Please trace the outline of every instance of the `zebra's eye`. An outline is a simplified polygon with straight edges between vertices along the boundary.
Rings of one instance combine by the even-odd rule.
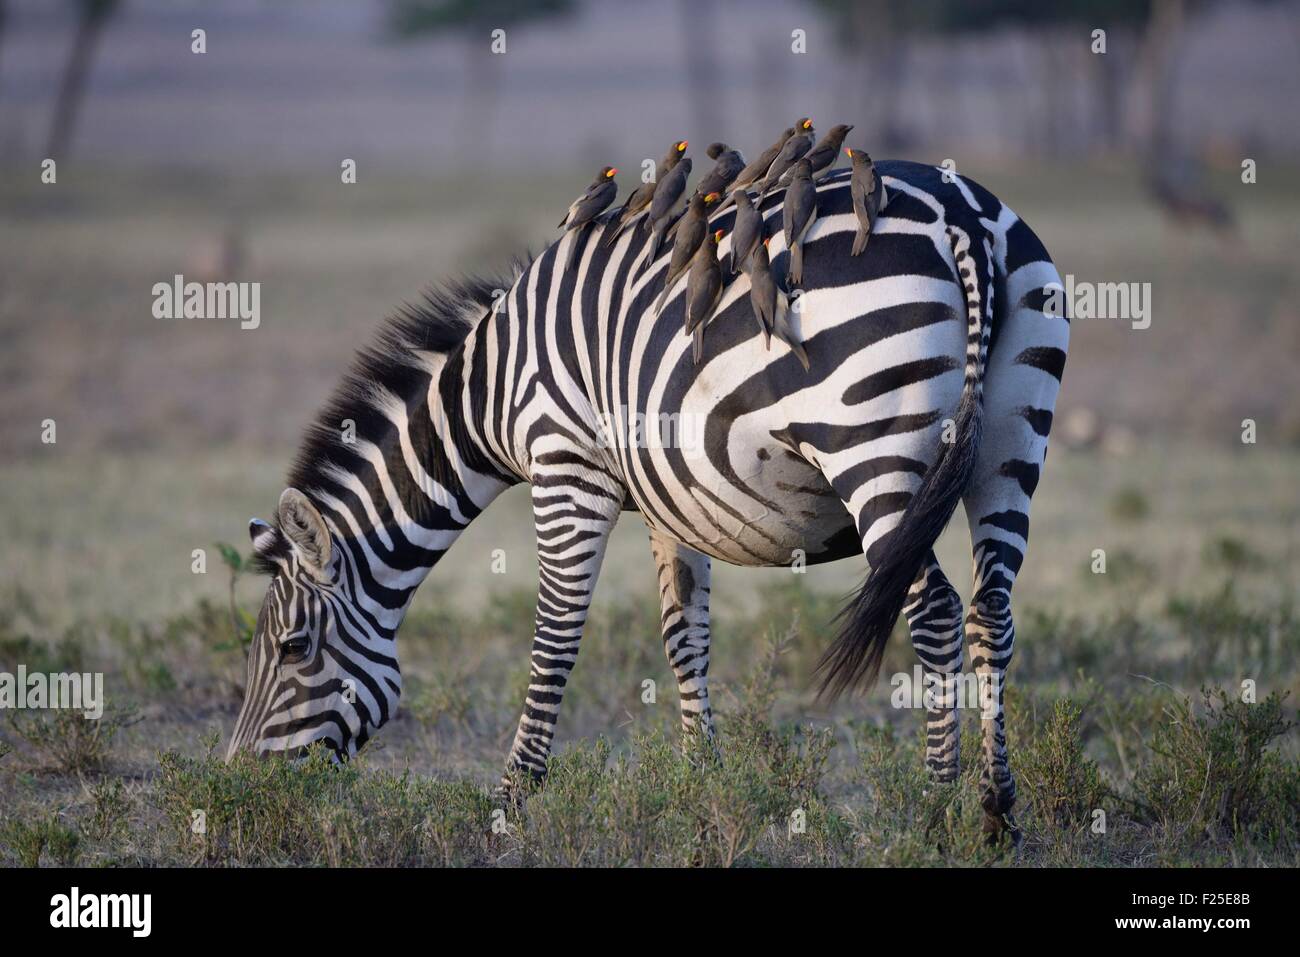
[[[294,662],[302,660],[308,652],[310,645],[309,639],[305,637],[294,637],[282,643],[281,648],[282,660],[289,662]]]

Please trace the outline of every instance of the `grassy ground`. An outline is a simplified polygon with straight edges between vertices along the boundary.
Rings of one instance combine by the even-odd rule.
[[[934,788],[922,774],[921,714],[891,707],[887,685],[826,710],[806,690],[839,596],[859,579],[859,562],[792,572],[716,568],[714,681],[723,747],[718,761],[680,753],[674,686],[657,638],[654,574],[640,522],[626,515],[615,534],[585,646],[559,721],[558,756],[548,788],[499,820],[489,799],[523,701],[536,569],[525,495],[510,492],[474,525],[420,593],[400,641],[406,689],[400,713],[348,770],[216,761],[240,701],[244,661],[230,629],[230,583],[214,543],[244,544],[246,518],[272,510],[299,430],[378,316],[440,274],[500,265],[504,251],[540,245],[575,184],[556,179],[479,184],[373,174],[351,189],[298,179],[226,179],[181,172],[81,176],[61,166],[57,191],[6,176],[0,258],[8,266],[0,292],[0,488],[0,669],[104,671],[110,713],[96,724],[53,713],[0,713],[0,863],[920,864],[1297,864],[1300,733],[1292,726],[1300,693],[1300,507],[1296,352],[1300,290],[1289,243],[1300,202],[1294,178],[1279,174],[1248,190],[1222,178],[1242,219],[1235,243],[1172,229],[1141,203],[1136,177],[1121,169],[1039,170],[963,169],[1008,199],[1041,234],[1063,270],[1084,279],[1151,281],[1155,307],[1151,330],[1077,321],[1057,423],[1087,409],[1101,419],[1102,442],[1078,449],[1055,439],[1035,502],[1030,558],[1017,584],[1017,650],[1010,677],[1010,746],[1026,840],[1019,856],[982,845],[970,738],[963,780]],[[150,286],[179,272],[197,276],[225,233],[241,237],[239,277],[263,281],[263,327],[162,323],[149,317]],[[970,565],[961,521],[940,540],[939,555],[961,591]],[[885,674],[911,670],[915,658],[901,633],[889,648]],[[234,600],[249,609],[259,600],[259,581],[237,581]],[[58,420],[58,444],[39,443],[41,419]],[[506,549],[507,574],[488,574],[494,548]],[[1258,421],[1258,443],[1240,442],[1241,419]],[[206,574],[193,573],[193,549],[206,550]],[[1096,549],[1105,550],[1106,574],[1092,572]],[[656,702],[643,702],[644,681],[657,682]]]
[[[1191,450],[1165,450],[1170,478],[1155,498],[1144,455],[1117,461],[1090,452],[1055,456],[1035,517],[1038,538],[1019,591],[1017,658],[1011,672],[1009,744],[1022,789],[1019,819],[1027,838],[1018,857],[983,847],[973,771],[952,787],[931,786],[922,772],[921,713],[892,707],[887,685],[827,711],[806,690],[841,589],[858,571],[845,563],[796,574],[718,568],[714,674],[722,737],[721,761],[700,760],[676,746],[676,691],[659,647],[652,572],[636,521],[620,525],[610,567],[563,710],[553,779],[520,813],[496,819],[490,797],[524,694],[532,605],[525,541],[509,547],[507,576],[475,578],[470,570],[524,526],[521,498],[500,502],[457,548],[462,561],[434,573],[417,600],[400,639],[406,690],[400,714],[344,774],[318,766],[292,772],[277,762],[223,765],[216,756],[240,701],[243,653],[231,636],[226,572],[215,555],[208,576],[191,576],[185,550],[172,578],[197,596],[187,612],[153,617],[101,615],[56,625],[32,593],[11,589],[0,613],[0,669],[105,671],[110,714],[97,724],[59,714],[21,714],[0,727],[0,860],[118,864],[197,863],[719,864],[1279,864],[1300,862],[1300,735],[1291,724],[1300,690],[1300,619],[1294,606],[1296,521],[1286,502],[1298,457],[1251,452],[1193,475]],[[901,632],[890,646],[884,674],[910,671],[915,659]],[[951,569],[962,568],[962,528],[943,540]],[[967,717],[966,768],[974,768],[976,721]],[[1091,551],[1107,549],[1107,574],[1091,573]],[[257,580],[235,589],[244,607],[257,600]],[[487,583],[476,602],[455,599],[474,580]],[[206,834],[192,834],[193,811],[205,812]],[[141,572],[129,559],[120,568],[123,583]],[[656,682],[655,703],[642,701],[645,680]]]
[[[519,810],[499,812],[489,797],[525,688],[529,594],[498,591],[479,616],[446,613],[424,603],[404,629],[404,709],[360,759],[341,773],[318,761],[297,769],[278,761],[221,763],[219,743],[238,706],[241,656],[220,601],[152,627],[109,622],[76,627],[45,643],[11,615],[0,632],[0,659],[52,670],[105,668],[113,685],[108,715],[96,724],[60,713],[20,713],[4,727],[1,766],[0,859],[13,864],[765,864],[1275,865],[1300,863],[1300,772],[1293,706],[1300,675],[1300,623],[1289,600],[1244,602],[1231,574],[1243,558],[1231,547],[1222,587],[1205,594],[1171,595],[1157,614],[1136,615],[1126,601],[1102,605],[1094,616],[1066,617],[1031,606],[1020,613],[1020,649],[1009,697],[1009,744],[1022,791],[1018,818],[1027,839],[1019,854],[983,845],[974,771],[952,786],[935,787],[922,772],[921,713],[890,706],[886,687],[829,711],[815,707],[804,689],[833,603],[795,581],[766,592],[752,614],[718,621],[715,667],[722,745],[718,760],[676,746],[673,684],[657,648],[654,607],[647,601],[605,607],[595,614],[566,704],[552,779]],[[889,651],[886,674],[911,668],[911,654],[900,634]],[[964,761],[973,769],[978,742],[968,717]],[[644,702],[645,680],[658,683],[655,703]],[[1254,703],[1241,702],[1246,679],[1256,683]]]

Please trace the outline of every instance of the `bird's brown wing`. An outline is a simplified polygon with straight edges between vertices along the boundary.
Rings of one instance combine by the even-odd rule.
[[[745,261],[755,245],[757,240],[758,228],[761,223],[761,218],[757,215],[752,217],[738,213],[735,222],[735,227],[732,234],[731,257],[731,266],[732,272],[738,272],[741,264]]]
[[[807,225],[815,209],[816,195],[812,182],[793,186],[786,193],[783,217],[784,232],[787,243],[796,241]]]
[[[850,189],[854,214],[860,226],[865,230],[869,230],[871,225],[870,200],[868,185],[863,181],[863,177],[856,170],[852,177]]]
[[[591,191],[576,204],[568,220],[570,228],[577,228],[590,222],[611,204],[617,192],[617,185],[610,181]]]
[[[666,216],[683,195],[686,177],[675,175],[678,166],[670,178],[666,178],[655,192],[650,207],[650,216],[652,220],[657,220]]]
[[[773,327],[776,308],[777,294],[776,286],[770,275],[770,271],[766,277],[759,275],[751,278],[751,302],[755,315],[764,334],[765,338],[769,336]],[[770,266],[764,268],[770,270]]]
[[[687,312],[687,333],[693,332],[695,328],[707,319],[720,297],[722,285],[720,272],[711,269],[703,273],[693,273]]]
[[[737,176],[735,181],[737,185],[748,185],[762,178],[766,173],[779,151],[779,147],[772,147],[763,152],[756,160],[745,166]]]

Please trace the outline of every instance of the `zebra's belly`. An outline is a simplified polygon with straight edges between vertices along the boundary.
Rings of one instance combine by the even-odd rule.
[[[743,566],[785,566],[797,563],[816,564],[861,554],[861,545],[852,518],[821,472],[801,457],[777,443],[753,446],[750,464],[734,463],[734,471],[725,476],[705,470],[694,470],[697,480],[684,486],[689,497],[666,504],[655,489],[680,478],[680,472],[670,476],[650,475],[633,484],[633,499],[648,524],[691,547],[720,560]]]

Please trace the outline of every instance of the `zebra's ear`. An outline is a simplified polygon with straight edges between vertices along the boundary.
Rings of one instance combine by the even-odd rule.
[[[331,555],[331,540],[328,528],[318,510],[302,492],[291,487],[285,489],[280,498],[278,508],[279,527],[305,563],[314,570],[321,573],[329,566]]]
[[[275,527],[260,519],[254,518],[249,521],[249,534],[253,549],[253,553],[248,563],[248,570],[254,574],[274,575],[284,559],[288,557],[290,547],[287,541]]]
[[[255,518],[249,520],[249,535],[255,554],[264,556],[273,549],[277,536],[276,529],[261,519]]]

